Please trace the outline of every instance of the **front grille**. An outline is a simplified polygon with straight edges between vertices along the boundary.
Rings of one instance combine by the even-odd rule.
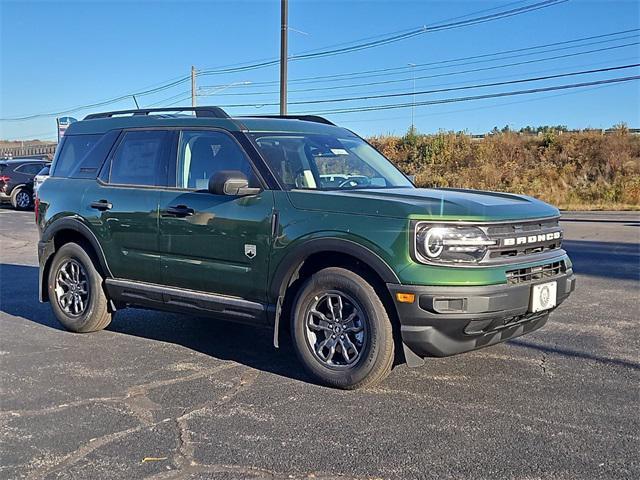
[[[563,260],[543,265],[512,270],[506,272],[507,279],[507,283],[512,285],[526,283],[554,277],[567,271]]]
[[[522,222],[492,225],[485,226],[485,232],[490,239],[497,241],[497,245],[489,248],[488,254],[485,258],[485,262],[500,262],[510,258],[544,253],[551,250],[560,249],[562,242],[562,235],[558,218],[526,222]]]

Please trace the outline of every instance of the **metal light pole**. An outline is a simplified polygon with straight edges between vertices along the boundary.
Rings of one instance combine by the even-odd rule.
[[[287,115],[287,64],[288,58],[287,50],[288,28],[288,0],[281,0],[281,37],[280,72],[280,115]]]
[[[412,96],[411,122],[411,128],[412,134],[415,129],[414,117],[415,111],[415,70],[416,64],[412,63],[409,63],[408,66],[410,66],[412,70],[412,81],[413,85]]]

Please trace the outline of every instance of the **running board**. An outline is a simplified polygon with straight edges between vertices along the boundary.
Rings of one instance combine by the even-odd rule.
[[[212,314],[218,316],[227,317],[231,320],[243,321],[251,323],[265,323],[267,307],[261,303],[247,300],[240,298],[148,283],[118,279],[106,279],[105,284],[110,297],[117,303],[122,303],[128,305],[189,313]]]

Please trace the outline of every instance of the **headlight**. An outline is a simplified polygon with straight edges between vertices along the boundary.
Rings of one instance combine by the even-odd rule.
[[[418,261],[425,263],[476,263],[483,258],[489,246],[496,245],[496,240],[490,240],[480,228],[472,226],[456,225],[438,225],[427,223],[418,223],[415,232],[415,255]]]

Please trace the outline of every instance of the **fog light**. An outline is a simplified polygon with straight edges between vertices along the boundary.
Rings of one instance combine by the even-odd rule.
[[[415,294],[411,293],[402,293],[398,292],[397,294],[396,292],[396,298],[398,302],[403,303],[413,303],[415,300]]]

